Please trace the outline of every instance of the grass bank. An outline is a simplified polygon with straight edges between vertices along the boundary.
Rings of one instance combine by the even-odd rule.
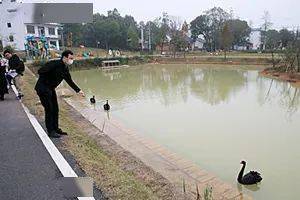
[[[223,58],[225,57],[204,56],[198,57],[200,56],[193,56],[195,57],[190,57],[182,58],[184,57],[179,58],[165,57],[155,57],[153,58],[155,62],[163,64],[176,64],[180,63],[191,64],[214,64],[233,65],[271,65],[273,61],[269,58],[261,57],[232,57],[225,59]]]
[[[61,128],[69,133],[69,135],[61,139],[63,148],[72,154],[80,166],[87,175],[93,178],[97,186],[104,194],[109,199],[152,200],[161,199],[168,200],[179,199],[183,199],[181,195],[174,190],[173,186],[159,174],[155,172],[141,162],[129,153],[124,150],[113,141],[105,135],[100,133],[98,129],[91,124],[69,106],[65,103],[63,99],[59,98],[60,112],[60,124]],[[40,121],[43,121],[44,115],[43,109],[33,88],[37,79],[29,70],[25,70],[23,90],[25,94],[23,102],[29,109],[31,113],[35,115]]]
[[[148,56],[117,57],[113,58],[92,58],[75,60],[73,65],[70,68],[70,70],[83,70],[88,69],[97,68],[102,66],[102,61],[107,60],[119,60],[121,65],[128,65],[132,66],[135,65],[139,65],[148,63],[161,64],[216,64],[221,65],[219,64],[226,65],[249,65],[268,66],[272,65],[272,61],[270,58],[260,57],[246,57],[248,58],[240,57],[234,57],[225,59],[222,57],[188,57],[184,58],[182,57],[178,58],[157,56]],[[36,74],[39,67],[45,64],[46,60],[36,60],[29,65],[30,69]]]

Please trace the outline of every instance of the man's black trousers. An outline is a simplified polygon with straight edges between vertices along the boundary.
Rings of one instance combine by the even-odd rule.
[[[42,91],[38,91],[37,93],[44,108],[45,112],[45,121],[48,134],[52,132],[53,131],[57,131],[58,129],[58,115],[59,111],[57,97],[55,90],[56,89],[52,89],[50,90]]]

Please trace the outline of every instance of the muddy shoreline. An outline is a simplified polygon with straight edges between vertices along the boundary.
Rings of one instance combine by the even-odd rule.
[[[300,73],[295,73],[283,72],[279,72],[275,70],[269,68],[260,72],[260,75],[265,77],[282,81],[287,82],[288,82],[293,86],[299,88],[300,88]]]

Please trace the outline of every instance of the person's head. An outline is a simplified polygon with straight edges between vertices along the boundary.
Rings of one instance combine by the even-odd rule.
[[[70,65],[73,64],[73,58],[74,60],[73,53],[73,52],[69,50],[65,50],[62,54],[61,59],[66,65]]]
[[[10,50],[6,49],[3,54],[6,59],[10,59],[12,56],[12,52]]]

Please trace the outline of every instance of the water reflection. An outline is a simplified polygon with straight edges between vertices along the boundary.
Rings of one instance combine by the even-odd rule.
[[[276,104],[284,109],[288,115],[288,117],[291,117],[297,112],[300,105],[299,90],[298,88],[294,87],[290,84],[285,82],[280,81],[276,81],[273,79],[266,79],[262,77],[258,77],[257,81],[259,88],[258,102],[262,105],[276,103]]]
[[[238,183],[237,182],[237,187],[238,191],[243,192],[243,189],[249,190],[253,192],[260,190],[260,184],[248,185],[242,185]]]
[[[226,69],[224,70],[206,69],[202,69],[201,72],[196,70],[192,74],[192,82],[190,86],[191,88],[192,94],[196,96],[209,104],[214,105],[224,102],[232,95],[233,95],[246,85],[246,77],[243,75],[247,72]]]
[[[156,66],[134,67],[123,70],[111,70],[107,71],[93,70],[75,72],[73,76],[80,85],[86,88],[89,94],[95,93],[100,94],[103,98],[114,99],[119,103],[130,100],[134,100],[134,97],[141,95],[146,95],[149,99],[152,96],[160,96],[161,103],[166,106],[180,102],[186,102],[190,93],[196,97],[212,105],[214,105],[224,101],[241,89],[246,84],[247,80],[245,75],[246,71],[241,71],[226,69],[215,70],[208,68],[201,69],[190,66],[175,65],[171,67],[167,66],[160,68]]]

